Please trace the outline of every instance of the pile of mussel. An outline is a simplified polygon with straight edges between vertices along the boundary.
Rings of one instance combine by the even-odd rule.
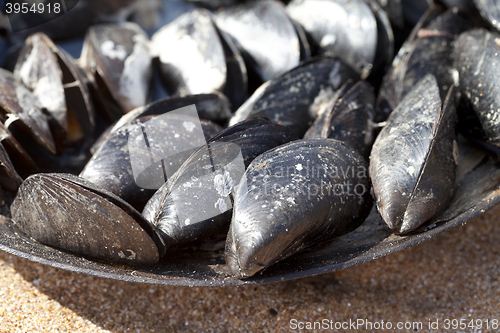
[[[307,248],[320,246],[357,229],[371,212],[379,213],[387,228],[399,236],[419,233],[449,205],[466,173],[488,161],[496,161],[500,145],[500,32],[498,12],[487,9],[485,1],[442,1],[432,6],[431,1],[376,0],[217,0],[163,1],[125,1],[122,5],[100,4],[107,10],[86,25],[79,58],[75,60],[58,42],[65,35],[78,34],[82,27],[65,29],[69,16],[93,9],[91,2],[68,11],[67,16],[20,33],[7,33],[0,45],[5,68],[0,70],[0,202],[2,214],[11,217],[14,226],[39,243],[95,260],[135,266],[167,262],[180,251],[224,253],[227,268],[236,278],[247,278]],[[482,152],[474,162],[463,159],[463,145]]]

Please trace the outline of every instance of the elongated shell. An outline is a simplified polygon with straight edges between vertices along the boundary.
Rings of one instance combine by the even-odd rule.
[[[101,101],[112,119],[118,119],[122,114],[130,111],[139,106],[144,106],[147,102],[152,71],[152,63],[148,43],[148,36],[136,23],[127,22],[120,24],[105,24],[92,26],[87,32],[81,57],[82,67],[86,68],[87,72],[92,79],[93,86]]]
[[[230,121],[231,125],[255,116],[267,117],[274,123],[289,127],[300,137],[304,135],[318,113],[318,106],[324,100],[334,95],[335,91],[341,87],[348,79],[359,80],[359,75],[350,67],[339,60],[332,58],[317,58],[306,62],[279,77],[264,84],[238,109]]]
[[[43,113],[38,100],[12,73],[0,68],[0,114],[4,121],[5,127],[9,129],[18,127],[22,130],[26,130],[35,141],[43,147],[52,153],[56,152],[54,140],[47,121],[47,117]]]
[[[113,194],[98,188],[92,184],[72,175],[60,174],[35,174],[24,181],[11,207],[12,216],[16,226],[28,235],[41,243],[82,255],[107,260],[131,264],[153,264],[157,262],[164,249],[153,227],[141,218],[140,214]]]
[[[450,90],[442,108],[436,79],[430,74],[423,78],[417,85],[403,100],[389,117],[388,122],[375,141],[370,158],[370,173],[378,209],[388,227],[398,233],[407,233],[420,226],[445,208],[451,198],[454,189],[456,168],[458,161],[458,150],[455,138],[456,112],[454,104],[454,88]]]
[[[241,49],[243,56],[246,56],[246,61],[259,75],[264,82],[271,79],[299,65],[300,55],[299,41],[293,25],[286,13],[283,4],[275,0],[266,1],[249,1],[240,5],[226,8],[215,13],[215,20],[218,27],[234,39],[237,46]]]
[[[251,276],[263,269],[311,245],[326,241],[352,230],[364,221],[371,208],[370,183],[367,172],[368,164],[359,154],[338,141],[325,139],[326,140],[300,140],[273,149],[256,158],[250,165],[235,192],[233,217],[226,242],[226,262],[233,274],[241,278]]]
[[[426,75],[430,73],[435,75],[440,91],[441,100],[445,98],[449,88],[457,81],[457,75],[453,68],[454,56],[454,43],[459,34],[470,26],[455,7],[439,15],[442,11],[437,8],[433,8],[422,18],[400,50],[393,62],[391,67],[384,77],[384,79],[377,102],[378,108],[378,121],[386,120],[390,113],[401,101],[408,92]]]
[[[337,140],[343,142],[360,153],[363,157],[368,158],[369,154],[374,138],[374,123],[375,113],[374,108],[375,96],[372,88],[366,81],[360,81],[353,85],[349,80],[340,90],[337,97],[332,99],[326,106],[327,110],[317,118],[304,137],[309,139],[316,138],[328,138]]]
[[[373,67],[377,46],[377,23],[375,17],[370,8],[363,0],[292,0],[287,7],[287,11],[291,18],[301,24],[320,48],[320,54],[340,58],[360,73],[365,78]]]
[[[500,33],[500,5],[497,1],[493,0],[473,0],[476,7],[483,18],[495,29]]]
[[[36,164],[24,149],[5,126],[0,122],[0,144],[4,147],[16,170],[20,175],[24,178],[35,172],[37,168]]]
[[[205,93],[222,90],[226,82],[227,70],[224,54],[217,31],[212,22],[210,14],[207,10],[199,9],[180,15],[176,20],[165,26],[152,36],[153,54],[159,56],[160,64],[164,80],[174,95],[187,95]]]
[[[490,144],[500,147],[500,97],[498,93],[500,88],[499,75],[500,57],[499,53],[500,49],[500,34],[489,32],[483,29],[474,29],[461,34],[456,44],[456,52],[457,56],[455,64],[460,74],[460,89],[463,95],[468,101],[477,117],[478,118],[487,140]]]
[[[45,108],[52,115],[63,130],[67,132],[67,120],[66,116],[67,112],[62,79],[62,73],[59,67],[58,61],[56,56],[51,48],[53,44],[46,35],[39,33],[29,37],[25,42],[18,58],[14,74],[19,77],[25,86],[29,88],[38,99],[41,107]]]
[[[158,190],[148,203],[143,212],[143,216],[160,230],[167,246],[172,247],[179,247],[188,244],[199,244],[207,241],[212,237],[218,237],[226,234],[230,219],[233,187],[238,184],[246,168],[254,158],[268,150],[297,138],[292,131],[283,126],[267,124],[260,126],[261,121],[257,119],[248,121],[222,132],[193,154],[163,187]]]
[[[14,71],[14,75],[20,78],[23,84],[38,98],[41,107],[45,108],[54,120],[51,128],[59,152],[63,152],[65,147],[70,145],[74,146],[79,145],[82,150],[88,149],[93,138],[95,123],[93,106],[90,101],[90,96],[87,86],[88,82],[72,57],[58,47],[44,33],[38,33],[29,37],[25,42],[20,52]]]
[[[158,188],[162,186],[177,170],[182,164],[195,150],[204,145],[211,135],[213,123],[207,122],[200,122],[199,118],[189,115],[189,106],[183,114],[183,109],[160,116],[154,116],[142,117],[113,131],[92,157],[79,176],[84,178],[119,196],[136,208],[142,210],[145,204]],[[203,134],[208,133],[208,137]]]
[[[22,182],[21,178],[17,173],[9,157],[7,152],[2,144],[0,144],[0,187],[9,191],[16,191]]]
[[[152,55],[158,57],[162,80],[171,94],[181,96],[206,93],[231,91],[230,96],[239,96],[232,103],[241,104],[242,94],[246,94],[246,73],[243,60],[229,38],[224,39],[214,24],[210,12],[204,9],[196,9],[180,16],[174,21],[165,26],[152,36]],[[238,93],[237,89],[243,90]]]

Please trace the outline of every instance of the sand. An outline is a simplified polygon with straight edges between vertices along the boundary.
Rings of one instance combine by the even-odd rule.
[[[122,282],[73,273],[28,261],[0,251],[0,332],[275,332],[306,331],[308,323],[313,326],[315,321],[332,328],[362,320],[370,321],[373,327],[361,325],[359,332],[430,332],[429,323],[438,321],[439,329],[432,332],[493,332],[497,330],[485,326],[500,319],[500,290],[499,286],[500,266],[498,258],[500,250],[500,206],[461,226],[453,229],[412,248],[362,265],[336,272],[285,282],[254,286],[215,288],[174,287]],[[463,329],[445,329],[446,319],[462,319],[468,325],[474,320],[482,319],[482,328],[474,321],[474,326]],[[408,325],[421,322],[422,326],[409,329],[395,329],[398,322]],[[393,330],[375,329],[383,321],[386,329],[389,321],[393,326]],[[317,331],[329,331],[316,324]]]

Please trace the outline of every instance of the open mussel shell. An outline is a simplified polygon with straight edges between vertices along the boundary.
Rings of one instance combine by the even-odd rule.
[[[272,148],[299,138],[289,129],[283,126],[271,124],[263,119],[252,119],[236,125],[221,132],[193,154],[186,161],[164,186],[159,189],[147,204],[142,215],[159,229],[167,247],[176,248],[188,245],[199,245],[213,239],[217,240],[226,235],[231,217],[233,188],[238,184],[247,166],[259,155]]]
[[[64,51],[60,49],[43,33],[38,33],[29,37],[25,42],[20,52],[13,74],[20,78],[23,84],[38,98],[41,107],[45,109],[50,116],[50,123],[52,132],[56,141],[58,152],[63,153],[66,147],[77,147],[81,150],[88,149],[93,139],[95,123],[93,106],[90,100],[90,96],[87,86],[88,82],[81,70],[77,67],[73,58]]]
[[[297,66],[300,60],[300,50],[299,41],[293,25],[286,12],[283,3],[275,0],[267,1],[248,1],[236,6],[222,8],[214,14],[215,20],[218,27],[234,39],[236,45],[241,51],[248,68],[256,72],[263,81],[267,81]]]
[[[210,122],[200,120],[196,115],[196,109],[192,106],[166,113],[160,116],[147,116],[141,117],[119,128],[111,133],[94,154],[81,173],[80,176],[119,196],[137,209],[141,210],[152,195],[159,188],[173,175],[186,159],[197,149],[202,146],[221,128]]]
[[[78,177],[67,174],[35,174],[26,179],[20,188],[11,208],[12,217],[16,227],[38,242],[80,255],[117,262],[131,264],[155,264],[163,252],[164,248],[153,227],[148,224],[133,208],[114,195]]]
[[[370,183],[368,175],[368,163],[357,153],[340,142],[333,140],[314,139],[312,140],[299,140],[273,149],[256,158],[250,165],[236,189],[234,197],[234,210],[230,228],[226,241],[226,261],[233,274],[242,278],[251,276],[263,269],[272,265],[309,246],[327,241],[353,230],[361,224],[369,214],[373,203],[370,193]]]
[[[94,91],[109,117],[114,120],[137,107],[143,106],[147,103],[152,72],[152,61],[149,49],[147,34],[135,23],[126,22],[119,24],[110,24],[94,25],[88,29],[80,60],[92,81]]]
[[[454,70],[454,43],[459,34],[468,28],[469,24],[456,8],[451,9],[443,13],[441,8],[431,7],[421,19],[401,48],[391,67],[384,77],[377,102],[377,121],[384,121],[392,111],[401,101],[408,92],[426,75],[431,73],[435,76],[439,86],[441,99],[445,98],[449,88],[457,81],[457,74]]]
[[[10,72],[0,68],[0,115],[6,128],[12,132],[18,130],[14,135],[18,139],[27,132],[39,145],[52,153],[56,154],[56,148],[46,115],[42,111],[41,107],[37,98]]]
[[[377,21],[369,5],[362,0],[351,1],[345,0],[292,0],[287,7],[287,12],[293,20],[301,24],[319,49],[320,54],[340,58],[359,72],[362,78],[366,78],[373,66],[377,49]]]
[[[388,227],[398,233],[409,233],[432,218],[446,207],[453,194],[459,156],[455,130],[457,118],[454,100],[455,96],[455,87],[450,88],[447,98],[442,105],[436,80],[430,73],[422,79],[407,95],[393,112],[375,142],[370,157],[370,174],[377,203],[377,207]]]
[[[62,79],[62,73],[59,67],[58,61],[53,49],[56,46],[50,41],[46,35],[39,33],[27,38],[20,52],[14,72],[14,75],[20,78],[22,82],[38,98],[41,107],[46,109],[52,116],[63,130],[67,133],[67,120],[66,116],[67,112]]]
[[[256,116],[267,117],[274,123],[289,127],[300,137],[302,137],[318,115],[324,101],[334,96],[335,92],[349,79],[359,81],[359,75],[349,66],[337,59],[324,57],[312,59],[282,75],[264,84],[239,108],[231,119],[229,124],[233,125],[243,120]]]
[[[484,135],[484,140],[489,144],[497,148],[500,147],[500,98],[497,91],[500,89],[499,75],[500,57],[499,53],[500,45],[500,35],[483,29],[474,29],[461,34],[456,43],[456,60],[455,65],[460,74],[460,90],[462,93],[462,98],[469,109],[461,110],[466,113],[472,113],[479,122],[477,139],[482,140]],[[470,128],[471,121],[466,120],[466,125]]]
[[[171,95],[181,96],[206,93],[231,91],[230,96],[235,96],[236,108],[241,103],[246,91],[247,80],[243,59],[228,37],[224,38],[213,23],[211,13],[204,9],[197,9],[179,16],[176,20],[165,26],[152,36],[152,55],[158,58],[162,81]],[[243,90],[240,92],[236,92],[237,87]]]
[[[187,95],[205,93],[222,90],[226,81],[227,71],[224,53],[217,31],[212,21],[209,11],[202,9],[197,9],[179,16],[176,20],[165,26],[153,35],[151,42],[153,47],[152,54],[159,57],[160,67],[162,78],[171,94],[176,95]]]
[[[318,116],[313,124],[306,133],[304,137],[308,139],[319,138],[326,138],[338,140],[344,143],[360,153],[363,157],[368,158],[374,138],[374,124],[375,112],[374,108],[375,96],[373,89],[366,81],[360,81],[354,84],[349,80],[342,88],[338,90],[337,96],[331,99],[325,106],[326,110]]]

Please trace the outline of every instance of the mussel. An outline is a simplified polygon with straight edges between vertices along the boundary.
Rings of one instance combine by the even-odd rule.
[[[481,15],[486,22],[492,27],[498,31],[496,32],[500,32],[500,6],[498,2],[494,0],[472,0]]]
[[[293,24],[286,13],[283,3],[276,0],[266,1],[248,1],[238,5],[219,9],[215,14],[215,22],[219,28],[233,38],[236,45],[241,51],[249,70],[256,72],[263,81],[267,81],[284,73],[297,66],[300,59],[300,49],[299,40]]]
[[[86,179],[119,196],[137,209],[141,210],[152,195],[159,188],[171,177],[188,157],[221,129],[218,125],[207,121],[200,121],[194,104],[180,109],[171,111],[159,116],[143,116],[112,131],[94,154],[79,176]]]
[[[192,155],[186,161],[179,169],[153,196],[147,204],[142,215],[159,229],[167,247],[174,248],[189,245],[199,245],[212,239],[217,240],[221,235],[225,236],[230,221],[233,188],[238,184],[246,168],[254,158],[270,149],[293,140],[298,139],[294,133],[286,127],[270,124],[268,120],[257,118],[238,124],[223,131],[214,137]]]
[[[37,98],[23,85],[21,81],[10,72],[3,69],[0,69],[0,103],[0,116],[6,128],[11,131],[22,132],[16,138],[20,139],[22,135],[26,133],[37,143],[42,147],[52,153],[56,154],[56,148],[53,136],[50,130],[47,117],[42,111],[41,107]]]
[[[148,44],[149,40],[147,35],[136,23],[126,22],[119,24],[106,24],[91,26],[87,32],[80,60],[82,66],[90,77],[94,93],[97,97],[110,119],[117,120],[124,114],[147,103],[152,73],[152,60]]]
[[[324,57],[326,58],[316,58],[305,62],[279,77],[265,83],[238,109],[230,121],[231,125],[254,116],[261,116],[269,118],[272,122],[291,128],[299,137],[303,136],[316,117],[324,101],[334,96],[335,91],[339,89],[349,79],[359,81],[359,75],[349,66],[337,59]]]
[[[41,170],[59,170],[79,172],[88,158],[88,151],[94,139],[95,120],[94,109],[87,86],[88,81],[71,56],[57,46],[45,35],[41,33],[37,33],[28,38],[21,49],[14,70],[14,74],[33,94],[39,102],[40,107],[47,112],[51,132],[53,136],[57,155],[41,152],[24,139],[22,143],[30,155],[35,159]]]
[[[459,157],[455,131],[457,118],[455,106],[455,84],[451,87],[445,100],[442,104],[436,79],[432,74],[428,74],[410,91],[389,117],[386,125],[376,139],[370,157],[370,174],[378,210],[388,227],[395,232],[401,234],[410,232],[429,220],[445,208],[454,193],[456,172]]]
[[[287,7],[287,12],[291,18],[301,24],[311,37],[311,41],[319,48],[319,54],[340,58],[360,73],[362,78],[366,78],[372,69],[374,64],[378,41],[377,20],[369,5],[363,0],[350,1],[344,0],[292,0]],[[386,48],[381,52],[385,52],[391,48]]]
[[[235,192],[233,216],[226,242],[226,261],[233,274],[241,278],[249,277],[261,270],[307,247],[324,242],[353,230],[362,223],[370,211],[372,204],[368,174],[368,164],[358,153],[338,141],[326,139],[311,139],[294,141],[271,150],[256,158],[249,166]]]
[[[247,84],[247,78],[245,65],[241,56],[229,37],[217,29],[212,20],[212,16],[208,10],[197,9],[179,16],[176,20],[165,26],[152,36],[152,55],[158,58],[161,74],[161,78],[170,94],[178,96],[217,92],[224,92],[231,100],[234,107],[238,107],[246,96]]]
[[[469,107],[465,112],[470,111],[479,121],[479,128],[475,136],[476,139],[483,140],[496,147],[500,147],[500,98],[497,93],[500,88],[498,80],[498,68],[500,65],[500,58],[499,54],[500,44],[500,35],[483,29],[474,29],[461,34],[456,43],[456,60],[455,64],[460,74],[460,89],[465,105]],[[464,125],[470,130],[472,123],[468,120]]]
[[[38,242],[80,255],[106,260],[130,264],[155,264],[164,252],[164,246],[154,227],[144,220],[136,210],[119,198],[112,194],[85,180],[69,174],[37,174],[31,176],[24,181],[11,207],[13,221],[18,228]]]
[[[372,87],[365,81],[360,81],[354,84],[349,80],[343,87],[338,90],[336,96],[328,101],[325,105],[325,111],[321,113],[316,119],[314,123],[305,134],[304,138],[310,139],[315,138],[328,138],[337,140],[343,142],[360,153],[363,157],[368,158],[374,138],[375,122],[374,124],[375,112],[374,108],[375,96]]]
[[[384,77],[377,102],[377,121],[384,121],[410,90],[427,74],[431,73],[436,77],[440,90],[440,95],[443,100],[449,89],[457,79],[454,67],[454,42],[458,35],[469,27],[469,24],[456,8],[447,11],[443,13],[440,8],[432,7],[421,19],[399,51],[390,68]]]

